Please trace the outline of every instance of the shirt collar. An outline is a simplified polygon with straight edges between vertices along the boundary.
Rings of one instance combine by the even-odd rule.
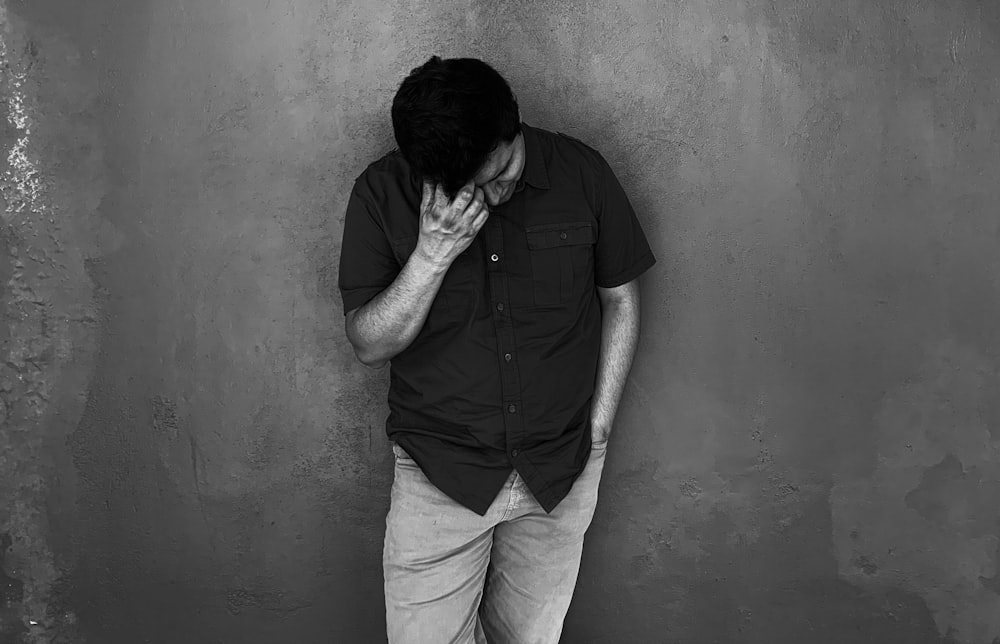
[[[548,173],[542,148],[535,129],[522,122],[522,130],[525,148],[525,166],[519,184],[527,183],[536,188],[543,189],[548,189],[550,185]]]

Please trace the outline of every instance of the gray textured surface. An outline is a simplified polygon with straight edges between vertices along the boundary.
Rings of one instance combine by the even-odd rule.
[[[383,431],[385,376],[356,365],[344,336],[335,282],[342,213],[353,177],[392,144],[387,108],[400,77],[431,54],[483,56],[511,80],[529,122],[576,135],[604,151],[632,197],[660,260],[644,280],[644,336],[612,443],[596,517],[563,641],[570,643],[841,642],[990,644],[1000,639],[1000,86],[1000,4],[983,1],[708,0],[701,2],[417,2],[10,0],[0,4],[4,226],[0,238],[0,641],[42,643],[373,642],[382,638],[380,549],[392,466]]]

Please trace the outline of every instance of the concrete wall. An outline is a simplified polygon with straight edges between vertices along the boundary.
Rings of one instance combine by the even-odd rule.
[[[383,428],[386,375],[356,365],[344,335],[335,282],[343,210],[353,177],[392,144],[387,107],[402,75],[431,54],[481,56],[513,82],[528,122],[576,135],[603,150],[629,192],[661,261],[644,277],[643,339],[611,448],[565,643],[841,642],[990,644],[1000,638],[1000,139],[1000,4],[967,0],[829,0],[320,2],[309,0],[7,0],[0,12],[4,215],[0,261],[0,420],[0,642],[200,643],[377,642],[383,637],[380,552],[392,465]]]

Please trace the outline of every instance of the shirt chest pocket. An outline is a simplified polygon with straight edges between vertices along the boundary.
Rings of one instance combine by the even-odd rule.
[[[525,231],[531,263],[535,306],[547,306],[558,305],[579,297],[591,290],[593,283],[595,231],[590,221],[528,226]]]

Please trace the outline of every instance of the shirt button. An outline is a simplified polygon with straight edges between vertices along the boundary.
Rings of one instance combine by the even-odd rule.
[[[490,258],[492,260],[490,261],[496,262],[499,260],[499,256],[496,254],[492,254]]]
[[[512,413],[516,413],[517,409],[516,405],[512,404],[511,403],[508,407],[508,412],[514,414]]]
[[[565,232],[561,232],[559,236],[560,239],[562,240],[566,240],[567,238],[567,233]]]
[[[512,359],[512,354],[510,353],[506,353],[504,356],[505,361],[510,362]]]
[[[504,309],[504,304],[501,302],[496,305],[496,309],[499,311],[503,311]]]
[[[511,456],[513,457],[517,457],[519,453],[519,450],[515,448],[511,450]]]

